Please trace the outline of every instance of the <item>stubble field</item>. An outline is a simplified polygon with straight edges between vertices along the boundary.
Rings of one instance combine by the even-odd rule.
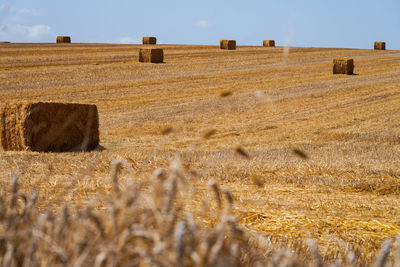
[[[120,181],[123,186],[132,180],[144,184],[143,191],[156,168],[169,169],[171,162],[179,167],[196,187],[193,200],[186,205],[204,224],[213,225],[216,217],[202,214],[203,205],[216,210],[209,184],[212,179],[232,191],[234,199],[234,213],[245,228],[265,234],[274,242],[284,244],[309,238],[315,239],[324,254],[344,253],[350,247],[356,247],[366,260],[374,255],[386,237],[393,237],[400,232],[400,52],[346,49],[238,47],[237,51],[224,51],[215,46],[160,45],[164,50],[164,64],[145,64],[137,62],[140,45],[77,44],[0,44],[0,99],[2,107],[6,102],[33,101],[74,102],[96,104],[99,111],[101,149],[87,153],[45,153],[0,151],[1,195],[7,195],[13,173],[18,174],[22,191],[38,190],[38,205],[41,210],[56,210],[65,203],[79,209],[99,194],[106,194],[111,191],[110,166],[113,159],[124,158],[128,164],[122,171]],[[356,75],[332,75],[332,59],[343,57],[354,58]]]

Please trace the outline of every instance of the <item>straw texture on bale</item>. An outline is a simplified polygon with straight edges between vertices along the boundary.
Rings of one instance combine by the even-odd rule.
[[[386,50],[386,43],[384,42],[375,42],[374,45],[374,50]]]
[[[236,40],[220,40],[220,49],[235,50],[236,48]]]
[[[56,42],[59,43],[71,43],[71,39],[70,36],[57,36]]]
[[[22,151],[27,150],[45,152],[88,151],[96,148],[99,143],[99,128],[98,113],[96,105],[83,104],[55,103],[37,102],[35,103],[26,103],[6,104],[1,113],[1,142],[4,150]]]
[[[264,40],[263,42],[263,46],[266,47],[275,47],[275,41],[273,40]]]
[[[156,44],[157,40],[156,41],[156,37],[143,37],[142,39],[142,43],[145,44]]]
[[[354,63],[353,59],[334,59],[333,62],[333,74],[345,74],[352,75],[354,71]]]
[[[162,63],[163,61],[163,49],[157,48],[141,48],[139,52],[139,62],[158,63]]]

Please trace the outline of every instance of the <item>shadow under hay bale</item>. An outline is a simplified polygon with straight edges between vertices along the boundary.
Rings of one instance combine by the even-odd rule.
[[[37,102],[35,103],[26,103],[6,104],[1,113],[1,144],[5,150],[24,151],[26,150],[44,152],[60,152],[83,151],[89,151],[95,149],[99,144],[99,128],[97,105],[64,103],[53,103]]]
[[[236,40],[220,40],[220,49],[235,50],[236,48]]]
[[[156,37],[143,37],[142,40],[142,44],[156,44],[157,42],[157,41]]]
[[[71,39],[70,36],[57,36],[56,43],[71,43]]]
[[[333,74],[342,74],[353,75],[354,73],[354,63],[353,59],[334,59],[333,62]]]
[[[163,53],[163,49],[157,48],[141,48],[139,52],[139,62],[154,63],[163,63],[163,59],[164,55]]]
[[[386,50],[386,43],[384,42],[375,42],[374,45],[374,50]]]
[[[275,41],[273,40],[264,40],[263,43],[263,47],[275,47]]]

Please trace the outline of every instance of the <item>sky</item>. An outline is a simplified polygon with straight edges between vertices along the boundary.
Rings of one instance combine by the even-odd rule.
[[[57,35],[70,35],[73,42],[124,43],[141,43],[141,36],[156,36],[158,43],[173,44],[195,44],[218,45],[220,39],[235,39],[238,45],[261,45],[263,40],[274,39],[279,46],[366,48],[372,48],[374,41],[385,41],[388,49],[400,49],[400,0],[246,0],[195,0],[155,0],[149,1],[119,0],[0,0],[0,41],[23,42],[55,42]]]

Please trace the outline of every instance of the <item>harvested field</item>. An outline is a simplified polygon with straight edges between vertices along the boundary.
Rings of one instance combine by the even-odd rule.
[[[400,121],[400,50],[377,53],[371,50],[303,48],[289,48],[238,47],[235,53],[227,53],[216,46],[191,46],[163,45],[165,57],[169,60],[164,64],[142,64],[138,62],[140,45],[73,44],[66,46],[51,44],[2,44],[0,55],[0,103],[19,101],[51,101],[96,104],[99,112],[100,143],[104,150],[85,153],[0,152],[0,159],[2,195],[7,194],[13,172],[19,174],[21,191],[29,192],[33,187],[38,189],[38,204],[41,210],[58,208],[64,203],[69,203],[78,210],[97,194],[111,191],[110,168],[111,160],[124,157],[130,166],[122,169],[120,182],[122,187],[127,186],[131,180],[144,183],[143,190],[149,190],[146,184],[154,170],[159,167],[168,169],[174,159],[196,187],[196,198],[209,200],[208,206],[217,211],[217,206],[208,186],[209,180],[214,179],[232,191],[235,203],[233,212],[247,229],[258,231],[281,243],[314,238],[324,254],[330,256],[345,252],[347,245],[357,247],[363,259],[371,259],[385,238],[400,234]],[[332,75],[332,58],[354,58],[358,75]],[[201,202],[195,199],[185,204],[204,225],[213,225],[216,221],[215,216],[201,216]]]

